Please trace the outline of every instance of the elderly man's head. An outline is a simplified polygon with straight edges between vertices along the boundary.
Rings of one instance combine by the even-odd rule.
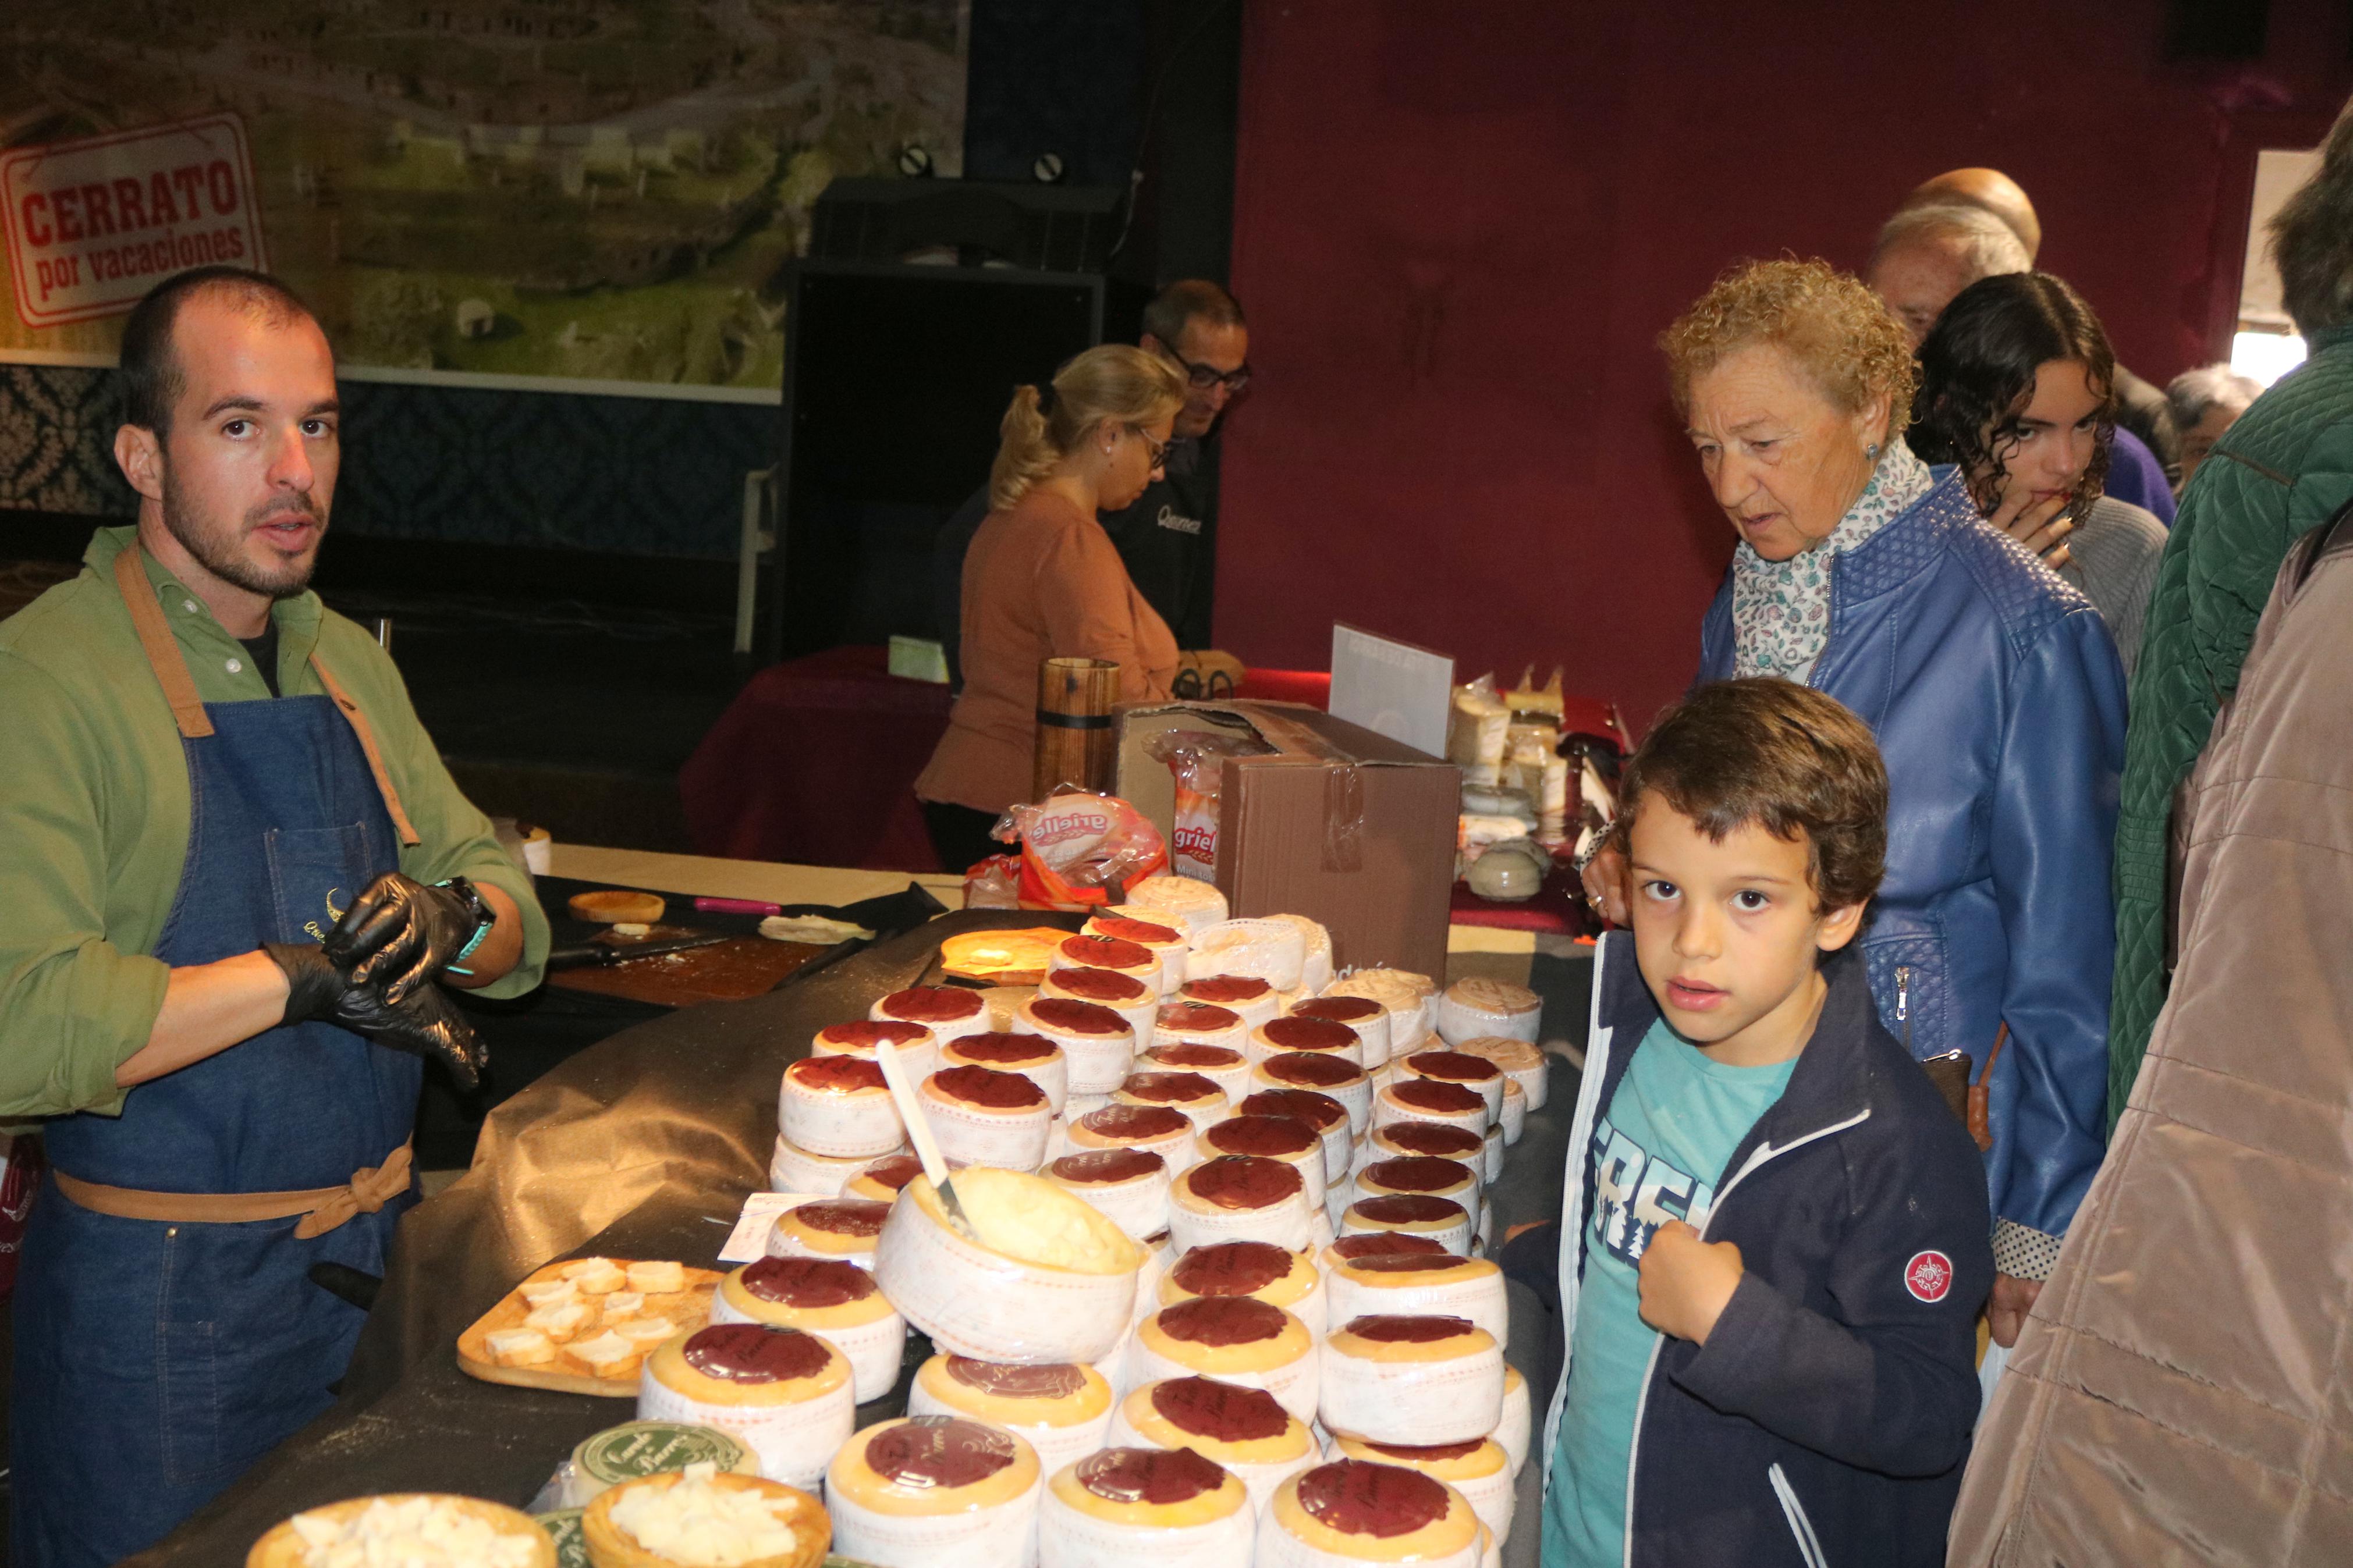
[[[2181,481],[2185,485],[2219,439],[2263,392],[2263,384],[2233,371],[2227,363],[2216,363],[2187,370],[2168,384],[2165,393],[2181,438]]]
[[[2353,321],[2353,102],[2348,102],[2323,144],[2321,167],[2284,202],[2270,224],[2273,249],[2281,277],[2283,304],[2299,331],[2307,339]]]
[[[2008,226],[1982,207],[1955,203],[1901,208],[1882,228],[1864,274],[1864,281],[1886,302],[1915,348],[1925,339],[1946,306],[1966,288],[1988,277],[2029,271],[2032,263],[2029,249]]]
[[[1940,174],[1915,188],[1899,205],[1898,211],[1934,206],[1960,205],[1976,207],[1987,212],[2009,227],[2024,246],[2030,263],[2039,255],[2042,233],[2036,211],[2023,188],[2001,171],[1986,167],[1965,167]]]

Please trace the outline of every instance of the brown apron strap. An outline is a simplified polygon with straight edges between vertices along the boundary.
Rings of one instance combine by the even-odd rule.
[[[144,652],[169,705],[181,736],[190,739],[208,737],[216,732],[164,611],[142,565],[142,552],[135,541],[117,554],[112,571]]]
[[[326,691],[350,724],[365,756],[389,816],[403,846],[413,847],[421,843],[421,837],[406,816],[365,716],[314,651],[310,661]]]
[[[358,1169],[345,1185],[312,1190],[213,1194],[152,1192],[87,1183],[58,1170],[51,1172],[63,1195],[79,1206],[111,1216],[165,1223],[240,1223],[302,1216],[294,1232],[296,1239],[308,1239],[332,1230],[362,1213],[374,1214],[409,1188],[413,1152],[410,1143],[403,1143],[377,1167]]]

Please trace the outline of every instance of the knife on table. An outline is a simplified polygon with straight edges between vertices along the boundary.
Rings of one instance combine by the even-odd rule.
[[[706,933],[686,938],[628,944],[586,942],[551,948],[544,967],[549,973],[587,967],[609,967],[634,961],[689,951],[730,940],[726,933]]]

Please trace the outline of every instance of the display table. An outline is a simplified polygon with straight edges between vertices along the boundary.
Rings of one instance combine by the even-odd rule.
[[[680,771],[680,790],[690,833],[704,856],[914,871],[939,869],[912,788],[944,731],[953,701],[945,686],[890,675],[886,647],[843,646],[768,667],[751,679]],[[1235,696],[1324,705],[1331,678],[1324,672],[1251,671]]]
[[[962,910],[802,975],[765,997],[687,1008],[635,1026],[566,1061],[491,1112],[470,1172],[403,1219],[385,1284],[336,1406],[280,1448],[137,1563],[235,1564],[261,1532],[294,1511],[353,1495],[402,1489],[458,1491],[520,1506],[529,1501],[581,1436],[631,1417],[630,1402],[478,1384],[458,1371],[453,1346],[459,1332],[534,1267],[565,1256],[664,1257],[710,1266],[745,1194],[765,1185],[778,1079],[821,1026],[862,1016],[876,997],[935,974],[938,941],[955,931],[1079,922],[1078,916]],[[1576,1090],[1572,1058],[1556,1054],[1548,1107],[1534,1113],[1493,1194],[1499,1228],[1557,1212],[1561,1160]],[[1551,1033],[1582,1034],[1584,975],[1568,964],[1538,975]],[[1514,1529],[1510,1562],[1535,1562],[1534,1461],[1523,1477],[1524,1531]],[[919,1356],[912,1344],[900,1391],[860,1410],[860,1426],[897,1411]],[[1525,1369],[1536,1360],[1515,1330],[1511,1355]],[[1465,952],[1465,959],[1528,962],[1508,951]],[[1494,947],[1491,933],[1472,933],[1470,949]]]

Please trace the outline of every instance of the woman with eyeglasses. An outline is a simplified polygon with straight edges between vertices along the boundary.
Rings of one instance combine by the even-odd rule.
[[[1166,624],[1138,593],[1097,515],[1129,506],[1159,473],[1187,387],[1182,374],[1164,360],[1134,346],[1103,344],[1063,364],[1048,389],[1018,386],[1001,425],[1000,447],[990,473],[990,511],[974,537],[961,574],[961,662],[965,681],[944,735],[914,787],[943,867],[955,872],[1002,848],[987,834],[1003,811],[1030,796],[1039,663],[1051,657],[1092,658],[1119,664],[1122,700],[1166,699],[1178,665],[1178,647]]]
[[[1921,382],[1907,440],[1915,453],[1929,464],[1955,463],[1985,521],[2027,548],[2085,595],[2106,623],[2127,678],[2136,667],[2145,617],[2168,535],[2163,524],[2147,510],[2103,493],[2116,426],[2116,358],[2095,312],[2068,284],[2049,273],[2027,272],[1986,278],[1952,300],[1919,349]]]

